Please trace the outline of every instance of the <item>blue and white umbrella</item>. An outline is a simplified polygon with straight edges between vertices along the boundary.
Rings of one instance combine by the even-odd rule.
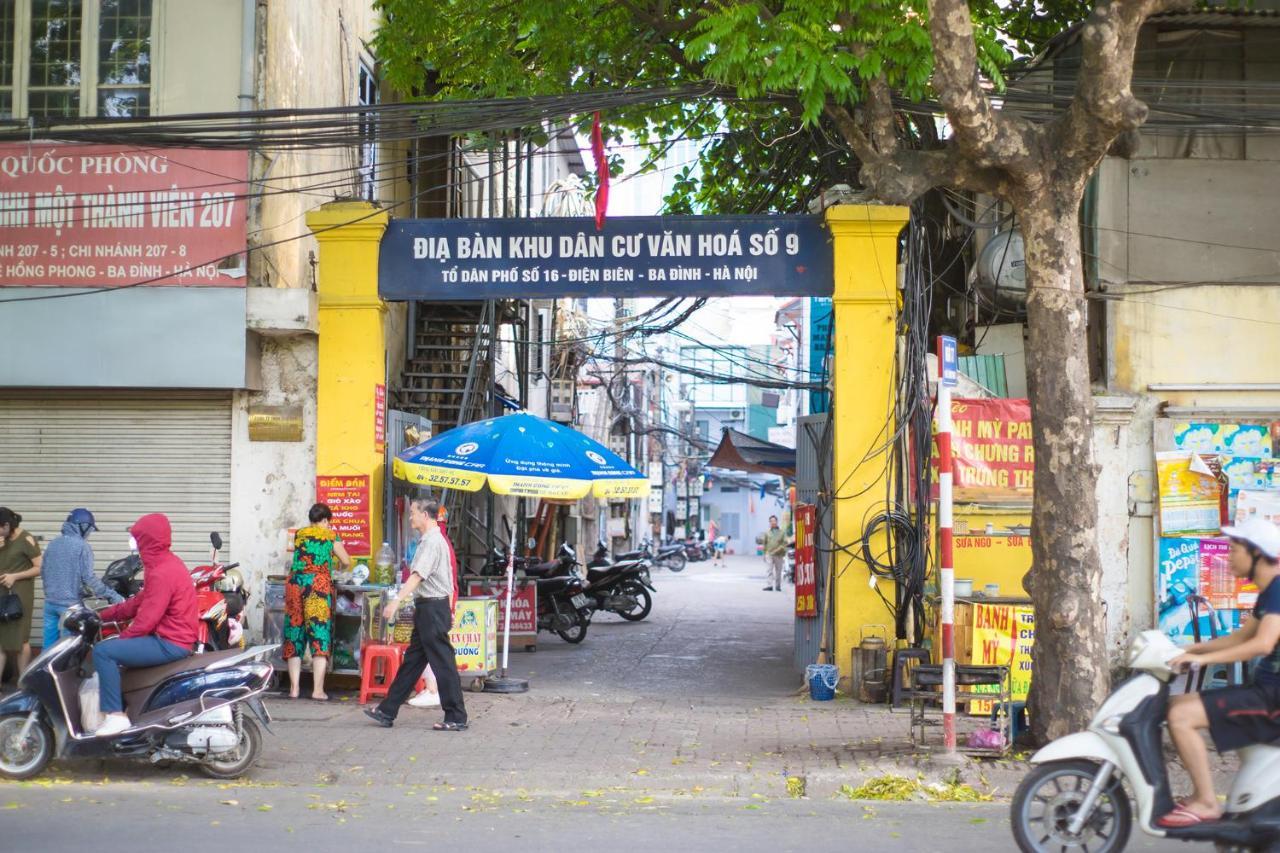
[[[593,493],[597,498],[636,498],[648,495],[650,486],[647,478],[603,445],[577,431],[522,411],[456,427],[396,455],[392,471],[399,480],[434,487],[476,492],[486,484],[497,494],[549,499],[576,500]]]

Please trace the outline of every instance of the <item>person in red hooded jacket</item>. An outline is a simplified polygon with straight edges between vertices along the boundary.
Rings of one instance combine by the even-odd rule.
[[[130,728],[131,722],[124,712],[120,668],[156,666],[190,656],[197,637],[198,611],[195,587],[186,565],[170,551],[172,536],[170,522],[164,514],[154,513],[141,517],[129,530],[137,543],[144,570],[142,590],[135,596],[100,612],[103,622],[133,620],[118,636],[99,643],[94,647],[93,660],[99,679],[100,708],[106,717],[94,735],[102,736],[120,733]]]

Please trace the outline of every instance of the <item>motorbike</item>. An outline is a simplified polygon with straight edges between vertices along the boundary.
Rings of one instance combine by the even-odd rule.
[[[612,612],[629,621],[640,621],[648,616],[652,608],[652,592],[656,592],[649,575],[648,563],[646,559],[612,562],[608,561],[608,549],[604,542],[600,542],[596,551],[586,568],[586,593],[592,602],[592,609]]]
[[[515,557],[514,570],[535,581],[537,588],[537,630],[555,633],[568,643],[579,644],[585,639],[592,612],[583,580],[572,571],[576,561],[576,554],[571,547],[564,544],[557,559],[543,562],[534,557]],[[495,547],[490,566],[506,566],[507,555],[504,549]]]
[[[1161,828],[1154,821],[1175,808],[1162,749],[1161,726],[1165,719],[1174,672],[1169,663],[1183,652],[1162,631],[1150,630],[1136,637],[1131,647],[1129,665],[1134,674],[1117,687],[1099,709],[1087,730],[1062,737],[1036,752],[1030,760],[1034,767],[1015,792],[1012,804],[1012,829],[1018,848],[1025,853],[1079,849],[1110,853],[1124,849],[1135,821],[1127,786],[1137,807],[1137,824],[1145,834],[1179,840],[1213,842],[1218,850],[1280,852],[1280,744],[1256,744],[1239,750],[1240,764],[1220,820],[1179,828]]]
[[[219,534],[214,532],[209,535],[212,551],[210,563],[193,568],[190,573],[197,592],[197,605],[200,618],[196,648],[197,653],[243,647],[243,615],[249,596],[237,567],[239,563],[221,564],[216,557],[224,544]],[[142,561],[136,552],[112,562],[104,572],[103,581],[107,586],[126,598],[136,595],[142,588]],[[104,637],[113,635],[115,628],[104,628]]]
[[[685,540],[684,545],[686,559],[690,562],[700,562],[711,558],[712,552],[707,543],[691,538]]]
[[[677,543],[655,547],[651,540],[644,540],[640,549],[623,552],[614,552],[614,562],[627,562],[641,560],[648,560],[651,564],[665,567],[674,572],[682,572],[686,567],[688,561],[685,552],[685,545]]]
[[[101,633],[102,623],[95,612],[79,605],[68,610],[62,625],[70,634],[42,652],[20,678],[19,691],[0,701],[0,776],[16,779],[34,778],[53,759],[89,759],[122,758],[145,759],[157,765],[167,762],[193,764],[212,778],[233,779],[242,776],[256,761],[262,746],[261,726],[269,731],[270,717],[260,698],[272,680],[273,669],[263,658],[278,647],[273,645],[211,653],[153,667],[125,669],[122,673],[122,690],[132,727],[117,734],[97,737],[86,727],[80,699],[81,684],[90,668],[88,658]]]

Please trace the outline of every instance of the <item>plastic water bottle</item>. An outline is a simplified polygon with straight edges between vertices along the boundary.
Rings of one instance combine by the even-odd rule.
[[[375,557],[372,583],[377,585],[390,586],[394,581],[395,554],[388,542],[383,542]]]

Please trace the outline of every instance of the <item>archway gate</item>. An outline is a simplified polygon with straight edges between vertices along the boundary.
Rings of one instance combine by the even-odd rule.
[[[893,431],[893,358],[896,342],[898,236],[909,217],[905,206],[837,205],[821,215],[621,217],[609,220],[599,232],[588,218],[392,220],[388,213],[364,202],[334,202],[309,213],[307,221],[318,242],[319,348],[316,469],[319,474],[338,472],[367,480],[371,541],[380,542],[385,444],[380,444],[376,424],[385,422],[385,366],[387,362],[387,301],[448,301],[512,298],[775,295],[833,297],[833,397],[839,416],[833,418],[833,535],[837,542],[858,542],[862,523],[881,496],[874,484],[883,469],[873,453]],[[867,582],[867,571],[846,571],[858,558],[842,551],[832,555],[834,635],[830,653],[845,674],[862,627],[883,621],[883,603]]]

